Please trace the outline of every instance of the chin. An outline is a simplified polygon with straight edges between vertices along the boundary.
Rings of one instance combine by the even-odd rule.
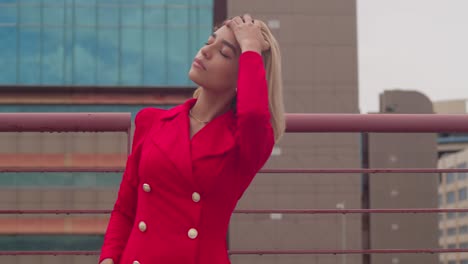
[[[196,70],[190,69],[189,74],[188,72],[189,79],[193,81],[196,84],[200,86],[203,86],[203,82],[202,77],[198,74]]]

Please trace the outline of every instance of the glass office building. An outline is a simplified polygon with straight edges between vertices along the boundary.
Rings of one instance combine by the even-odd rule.
[[[186,75],[196,52],[206,40],[213,27],[213,0],[0,0],[0,85],[28,85],[131,86],[188,86],[193,85]]]

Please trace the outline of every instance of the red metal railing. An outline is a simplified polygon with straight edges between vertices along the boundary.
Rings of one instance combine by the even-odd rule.
[[[287,133],[340,132],[361,132],[364,136],[369,132],[414,133],[429,132],[468,132],[468,115],[399,114],[373,114],[369,115],[351,114],[288,114],[287,119]],[[109,129],[123,130],[130,134],[130,125],[129,116],[102,114],[0,114],[0,132],[11,131],[42,131],[46,132],[85,131],[102,131]],[[434,208],[398,209],[316,209],[290,210],[286,209],[274,210],[236,210],[235,213],[246,214],[268,214],[272,213],[295,214],[362,214],[385,213],[431,213],[468,212],[468,209],[438,209]],[[258,254],[262,255],[269,254],[360,254],[409,253],[431,253],[468,252],[468,249],[370,249],[366,248],[359,250],[231,250],[229,254],[239,254],[243,255]],[[361,168],[330,169],[285,168],[281,169],[263,169],[260,173],[361,173],[365,175],[373,173],[425,173],[468,172],[468,169],[435,169],[419,168],[405,169],[381,168],[375,169]],[[0,210],[0,214],[109,214],[111,210]],[[99,251],[2,251],[0,255],[98,255]],[[29,168],[27,172],[88,171],[111,172],[123,171],[124,167],[100,168],[53,168],[41,167],[39,168]],[[0,169],[1,172],[25,171],[24,168],[9,167]],[[115,118],[115,124],[112,124],[111,118]]]

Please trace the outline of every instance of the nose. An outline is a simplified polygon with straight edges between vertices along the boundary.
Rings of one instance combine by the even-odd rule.
[[[200,50],[203,57],[208,59],[211,56],[210,45],[206,45],[202,47],[201,50]]]

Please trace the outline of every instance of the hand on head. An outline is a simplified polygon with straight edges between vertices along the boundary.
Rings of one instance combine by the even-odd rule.
[[[224,22],[224,26],[225,25],[232,30],[240,47],[243,52],[248,50],[252,50],[260,53],[269,49],[270,47],[269,43],[265,40],[262,34],[260,22],[254,20],[249,14],[246,14],[242,16],[237,16],[231,19]]]

